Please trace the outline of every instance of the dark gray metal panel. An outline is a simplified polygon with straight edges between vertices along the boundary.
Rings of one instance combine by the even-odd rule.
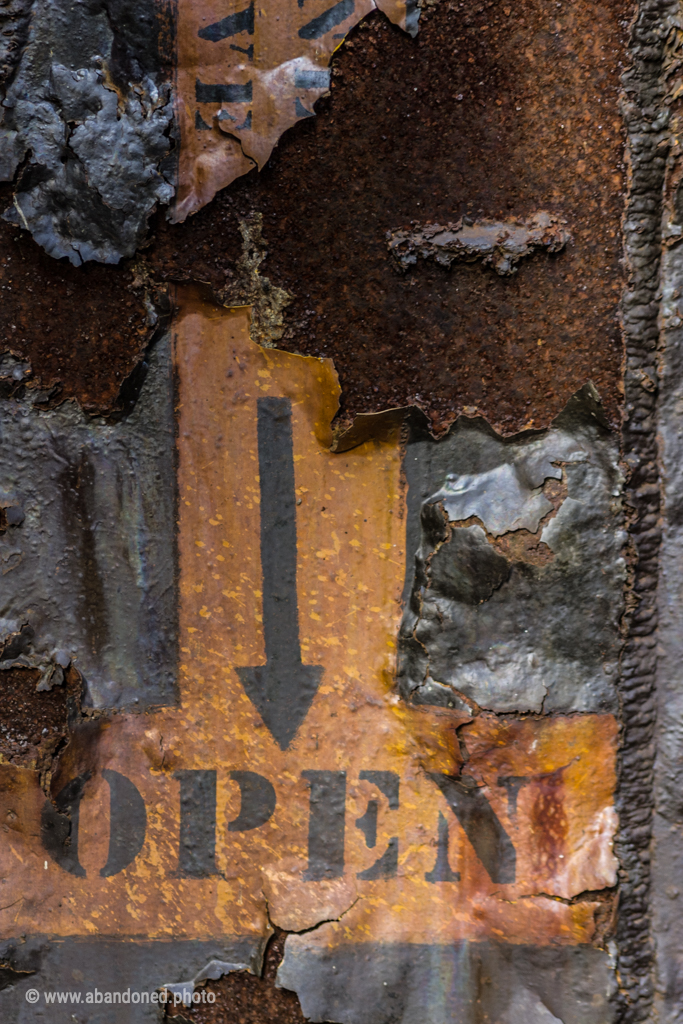
[[[422,703],[453,705],[459,693],[494,711],[615,711],[617,706],[615,689],[625,574],[617,437],[607,428],[595,390],[588,384],[573,398],[549,430],[503,439],[482,421],[460,419],[442,441],[415,435],[407,447],[404,464],[409,485],[408,502],[406,609],[401,626],[399,683],[403,697]],[[540,555],[505,555],[495,541],[524,530]],[[545,481],[563,479],[568,491],[555,510],[542,491]],[[481,525],[458,525],[475,517]]]
[[[304,1015],[313,1022],[332,1021],[342,1024],[552,1024],[608,1024],[614,1017],[609,1003],[615,982],[609,954],[592,946],[542,947],[489,943],[461,943],[450,946],[438,945],[358,943],[323,948],[307,942],[307,935],[287,939],[284,961],[278,972],[278,985],[298,993]]]
[[[27,11],[13,26],[17,51],[26,42],[3,100],[0,127],[0,177],[10,181],[24,158],[28,164],[21,170],[13,204],[4,216],[26,230],[54,257],[66,257],[76,266],[88,260],[117,264],[122,256],[131,256],[146,233],[147,219],[157,202],[170,202],[174,189],[160,169],[170,147],[169,135],[173,116],[169,82],[165,81],[157,50],[160,8],[143,0],[128,11],[126,2],[73,4],[66,0],[33,0],[26,39]],[[125,81],[125,87],[117,89],[117,80]]]
[[[48,411],[40,411],[40,393],[27,390],[22,398],[0,402],[0,504],[21,508],[22,523],[0,535],[0,563],[4,579],[0,599],[0,668],[25,664],[43,670],[43,685],[49,685],[54,671],[71,659],[87,681],[86,704],[99,708],[173,703],[176,695],[175,492],[173,393],[170,335],[158,343],[150,356],[148,373],[135,409],[127,419],[115,424],[87,419],[72,401]],[[19,633],[20,637],[2,654],[2,642]]]
[[[205,941],[126,941],[80,938],[53,940],[45,936],[34,936],[28,939],[22,937],[6,941],[0,945],[0,970],[4,967],[0,997],[0,1020],[14,1024],[73,1024],[74,1019],[80,1024],[149,1024],[163,1019],[163,1011],[153,1004],[97,1005],[85,1003],[88,992],[151,992],[167,984],[179,987],[195,978],[212,961],[221,961],[226,966],[243,966],[255,973],[259,973],[265,940],[246,937]],[[44,992],[68,992],[82,995],[79,1003],[46,1005]],[[32,1005],[26,1000],[26,991],[36,989],[40,994],[39,1001]]]
[[[662,465],[664,510],[658,594],[659,610],[659,655],[657,665],[657,750],[655,773],[654,855],[652,861],[652,895],[653,929],[656,936],[657,988],[656,1003],[662,1024],[683,1022],[683,874],[683,455],[683,330],[678,312],[683,284],[683,252],[676,248],[664,253],[662,265],[662,321],[664,342],[661,361],[658,419]]]

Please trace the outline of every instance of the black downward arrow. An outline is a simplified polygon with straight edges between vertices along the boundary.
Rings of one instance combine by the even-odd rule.
[[[260,535],[263,602],[263,619],[266,665],[236,669],[244,689],[282,750],[287,748],[307,714],[321,681],[323,666],[302,665],[299,632],[296,574],[297,570],[296,504],[290,400],[282,398],[264,398],[257,401],[261,528]]]

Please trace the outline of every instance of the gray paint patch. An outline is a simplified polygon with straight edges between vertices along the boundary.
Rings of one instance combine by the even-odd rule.
[[[574,397],[549,430],[503,440],[482,421],[460,420],[441,442],[415,433],[406,450],[404,465],[409,485],[408,504],[406,605],[399,636],[399,689],[404,698],[415,702],[455,706],[459,694],[493,711],[616,711],[615,687],[625,572],[617,438],[607,429],[594,388],[586,386]],[[538,558],[514,555],[495,545],[496,539],[524,530],[534,542]],[[555,511],[541,489],[547,481],[564,479],[568,492]]]
[[[614,1017],[609,1003],[615,983],[610,954],[590,946],[540,947],[487,942],[440,945],[362,943],[321,947],[315,932],[286,939],[285,957],[276,977],[279,986],[297,992],[304,1016],[314,1022],[333,1021],[342,1024],[473,1024],[490,1021],[496,1024],[551,1024],[558,1019],[563,1024],[608,1024]]]
[[[128,60],[134,77],[116,88],[112,80],[112,54],[126,48],[125,19],[120,20],[122,0],[73,5],[67,0],[34,0],[25,47],[23,43],[27,21],[23,9],[12,24],[12,57],[16,64],[2,104],[3,120],[0,129],[0,179],[11,180],[24,160],[13,204],[4,217],[27,230],[52,257],[67,257],[74,266],[91,259],[111,264],[133,254],[146,233],[147,218],[158,202],[169,203],[174,191],[161,166],[170,149],[169,134],[172,122],[171,88],[147,53],[144,65]],[[144,35],[145,12],[141,4],[139,14]]]
[[[40,393],[26,389],[23,395],[0,402],[0,506],[19,507],[24,515],[20,524],[0,534],[0,669],[20,665],[41,668],[45,685],[72,660],[87,682],[86,705],[103,708],[174,703],[176,697],[175,492],[173,390],[169,335],[155,346],[140,397],[131,416],[116,425],[88,419],[72,401],[48,411],[40,411]]]
[[[75,1019],[81,1024],[149,1024],[163,1020],[163,1010],[153,1004],[97,1005],[85,1002],[89,992],[153,992],[169,984],[181,985],[188,976],[200,976],[208,963],[218,961],[259,973],[266,939],[237,936],[231,939],[170,941],[127,941],[112,939],[71,938],[55,940],[45,936],[7,940],[0,945],[0,971],[5,971],[5,985],[0,992],[0,1019],[18,1024],[72,1024]],[[79,1005],[45,1005],[45,991],[81,994]],[[41,996],[34,1006],[26,1001],[26,991],[36,988]]]

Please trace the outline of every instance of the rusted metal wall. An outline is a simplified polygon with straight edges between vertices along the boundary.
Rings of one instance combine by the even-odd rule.
[[[2,1017],[14,1021],[331,1021],[339,1024],[677,1021],[680,1015],[679,434],[681,15],[674,2],[385,0],[71,5],[35,0],[3,10],[0,262],[3,340],[0,356],[0,752]],[[96,1002],[94,992],[156,993],[156,1002]],[[78,1007],[46,998],[72,992]]]

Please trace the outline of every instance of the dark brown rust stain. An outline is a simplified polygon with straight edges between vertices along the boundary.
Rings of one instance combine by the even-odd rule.
[[[200,278],[221,290],[239,253],[238,218],[261,210],[269,253],[262,269],[272,282],[297,296],[285,312],[286,333],[278,347],[333,358],[343,385],[343,416],[414,403],[426,409],[436,430],[443,429],[460,410],[478,409],[498,429],[508,433],[528,424],[546,425],[583,382],[593,379],[613,421],[620,403],[621,340],[616,313],[622,287],[620,225],[623,208],[623,143],[617,96],[630,7],[626,0],[549,4],[542,0],[472,4],[443,0],[424,19],[414,42],[376,13],[354,31],[335,60],[331,97],[318,103],[318,115],[285,134],[265,171],[240,179],[180,229],[159,224],[157,240],[146,256],[160,278]],[[574,240],[563,253],[539,253],[523,260],[516,275],[508,280],[479,265],[456,265],[449,271],[425,262],[401,276],[387,260],[386,231],[466,215],[499,219],[527,216],[540,208],[564,216]]]
[[[94,656],[109,642],[109,626],[101,568],[98,563],[96,545],[96,530],[98,525],[95,514],[97,504],[95,491],[96,479],[96,469],[86,452],[82,450],[78,464],[74,465],[64,460],[66,466],[59,475],[58,486],[64,496],[63,504],[68,513],[64,518],[64,527],[67,543],[74,551],[81,567],[82,586],[80,590],[80,616],[85,628],[88,644]]]
[[[123,384],[139,362],[151,335],[141,290],[133,290],[134,275],[130,266],[107,266],[91,263],[79,268],[49,256],[24,232],[0,220],[0,352],[9,351],[18,358],[30,360],[33,372],[31,380],[43,388],[55,389],[54,400],[76,398],[89,413],[110,412],[121,407],[120,393]],[[11,204],[11,188],[0,187],[0,210]]]
[[[58,760],[54,766],[50,787],[50,793],[54,799],[68,783],[80,776],[92,776],[101,769],[99,746],[102,730],[107,728],[108,722],[104,716],[86,719],[77,718],[71,722],[68,734],[68,741],[60,752]]]
[[[284,955],[284,945],[287,933],[278,929],[269,941],[264,960],[264,967],[261,979],[246,973],[235,973],[224,976],[216,982],[207,982],[206,991],[215,995],[215,1002],[200,1004],[191,1008],[169,1007],[165,1020],[175,1020],[177,1024],[183,1019],[195,1024],[306,1024],[298,998],[294,992],[275,987],[275,975]]]
[[[0,759],[22,767],[43,769],[49,767],[54,755],[66,736],[68,685],[56,686],[49,691],[37,692],[36,687],[41,674],[38,670],[16,668],[0,671]]]
[[[553,877],[561,867],[560,857],[566,857],[566,842],[569,824],[564,805],[564,778],[565,766],[533,780],[534,797],[531,809],[531,822],[530,827],[534,836],[534,868],[548,877]]]

